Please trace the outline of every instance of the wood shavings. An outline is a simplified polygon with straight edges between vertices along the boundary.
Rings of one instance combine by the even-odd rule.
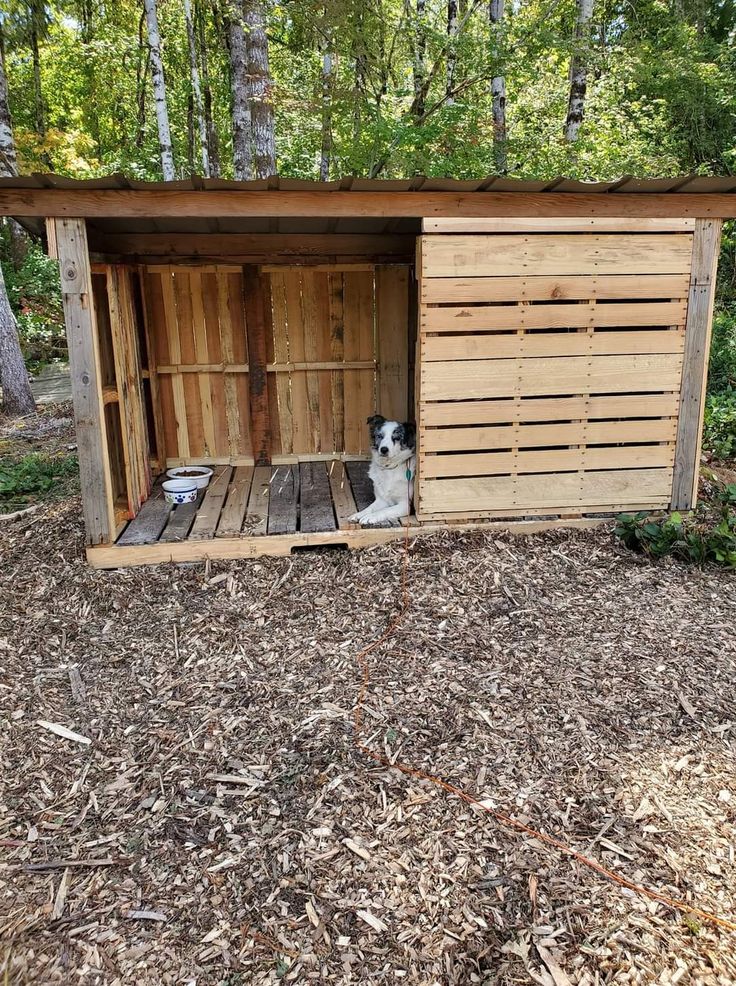
[[[37,720],[37,724],[57,735],[63,738],[77,743],[89,745],[92,742],[90,738],[86,737],[67,728],[60,724],[43,720]]]

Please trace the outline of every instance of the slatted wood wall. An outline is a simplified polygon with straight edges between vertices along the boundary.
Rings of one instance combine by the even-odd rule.
[[[490,232],[429,233],[420,238],[417,255],[420,284],[419,462],[416,506],[419,517],[500,516],[593,512],[669,505],[671,498],[693,246],[694,220],[654,221],[639,227],[626,220],[576,222],[575,232],[554,232],[556,220],[549,220],[547,228],[532,220],[513,233],[489,220]]]
[[[168,466],[187,462],[247,464],[254,462],[252,436],[268,433],[271,461],[278,462],[299,458],[368,454],[367,417],[379,408],[388,416],[406,417],[408,404],[410,272],[407,265],[354,264],[304,267],[262,267],[258,288],[265,294],[264,326],[245,324],[253,308],[244,294],[243,270],[239,267],[148,266],[144,273],[146,316],[152,354],[152,389],[157,390]],[[254,404],[248,400],[256,351],[249,353],[248,341],[256,330],[265,332],[266,403],[257,413],[267,415],[268,423],[253,421]]]

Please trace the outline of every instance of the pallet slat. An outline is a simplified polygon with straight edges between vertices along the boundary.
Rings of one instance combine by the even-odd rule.
[[[357,508],[348,476],[343,461],[335,460],[329,465],[329,479],[333,503],[338,526],[341,530],[354,528],[356,526],[347,519],[356,512]]]
[[[423,404],[421,411],[423,427],[499,424],[512,422],[559,421],[577,419],[636,418],[676,416],[679,408],[679,395],[675,393],[663,394],[565,397],[483,400],[465,400]]]
[[[687,298],[690,275],[686,272],[681,274],[603,275],[567,275],[561,274],[518,276],[489,276],[423,277],[420,281],[420,303],[425,304],[456,304],[478,302],[495,302],[589,300],[614,300]]]
[[[336,529],[335,516],[332,504],[331,491],[326,464],[322,462],[302,462],[299,467],[300,477],[300,530],[306,532],[328,531]]]
[[[424,361],[521,357],[604,355],[626,355],[684,353],[684,329],[655,329],[647,331],[611,331],[587,333],[500,334],[431,336],[422,341],[421,355]]]
[[[421,318],[422,334],[429,332],[465,332],[495,329],[535,329],[604,327],[621,328],[628,326],[666,326],[684,324],[686,309],[686,301],[658,302],[587,304],[529,304],[461,307],[424,307]]]
[[[149,497],[142,506],[136,517],[130,522],[118,539],[116,543],[122,546],[149,544],[156,542],[167,524],[172,505],[165,501],[162,487],[157,483]]]
[[[252,466],[239,466],[234,471],[228,490],[226,502],[222,510],[216,532],[218,537],[234,537],[239,535],[242,527],[249,499],[254,470]]]
[[[423,479],[433,478],[534,473],[553,473],[584,470],[623,469],[654,467],[672,467],[674,459],[674,445],[650,444],[648,445],[586,447],[567,449],[544,449],[435,455],[428,455],[423,459],[421,468]]]
[[[245,528],[250,535],[260,536],[267,534],[269,507],[271,474],[272,470],[267,466],[258,466],[254,470],[245,519]]]
[[[175,542],[182,541],[187,539],[195,518],[204,498],[204,491],[200,491],[195,502],[175,506],[169,515],[168,521],[158,540],[162,542]]]
[[[268,534],[283,534],[294,533],[297,529],[299,486],[299,468],[295,466],[282,466],[273,470],[271,478],[268,520]]]
[[[373,485],[368,473],[370,462],[359,460],[344,463],[349,479],[358,512],[364,509],[375,500]]]
[[[584,420],[561,423],[528,424],[517,423],[501,426],[427,429],[422,447],[423,452],[441,452],[551,446],[608,444],[629,442],[640,443],[667,442],[673,441],[676,433],[676,421],[672,419],[655,419],[590,422]]]
[[[189,538],[191,540],[202,540],[214,537],[215,532],[227,493],[232,471],[231,466],[220,466],[215,468],[200,509],[197,513]]]

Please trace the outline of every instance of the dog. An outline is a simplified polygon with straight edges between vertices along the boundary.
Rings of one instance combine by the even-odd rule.
[[[373,483],[375,499],[367,508],[352,515],[349,520],[362,526],[380,525],[388,523],[397,524],[402,517],[410,516],[416,469],[416,429],[413,423],[388,420],[379,414],[367,418],[371,436],[372,461],[368,474]]]

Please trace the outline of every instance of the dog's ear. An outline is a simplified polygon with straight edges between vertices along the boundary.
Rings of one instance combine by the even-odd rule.
[[[370,416],[367,420],[367,424],[373,429],[380,428],[384,424],[387,419],[380,415],[375,415]]]
[[[407,448],[415,448],[416,444],[416,428],[414,422],[405,422],[402,426],[404,437],[401,444]]]

